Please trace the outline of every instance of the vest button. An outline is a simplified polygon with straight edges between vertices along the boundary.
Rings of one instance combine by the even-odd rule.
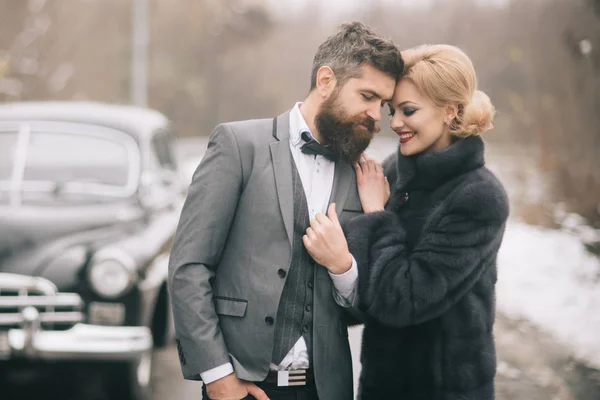
[[[302,328],[302,333],[304,334],[308,333],[308,326],[304,325]]]
[[[272,317],[268,316],[265,319],[265,323],[268,325],[273,325],[274,321],[274,319]]]
[[[313,288],[313,283],[314,282],[310,281],[307,283],[308,288],[311,289]]]
[[[285,278],[286,276],[286,271],[282,269],[279,269],[278,272],[279,277],[281,278]]]
[[[307,305],[306,305],[305,309],[307,312],[311,312],[312,308],[310,304],[309,304]]]

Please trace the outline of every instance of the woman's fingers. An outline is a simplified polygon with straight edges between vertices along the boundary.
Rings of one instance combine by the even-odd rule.
[[[374,160],[370,157],[366,155],[365,154],[365,158],[369,173],[373,173],[375,170],[375,164]]]
[[[383,172],[381,164],[376,160],[365,153],[363,153],[360,158],[358,165],[363,175],[365,174],[376,173],[378,174]]]
[[[362,176],[362,169],[359,162],[358,162],[353,165],[353,166],[356,172],[358,178]]]
[[[390,187],[384,174],[382,166],[379,162],[363,153],[361,156],[360,166],[362,173],[357,175],[357,182],[360,201],[365,213],[379,211],[383,210],[390,196]]]
[[[365,156],[369,167],[369,171],[375,173],[381,173],[383,172],[381,164],[378,161],[371,157],[367,156]]]
[[[362,170],[363,174],[365,174],[369,172],[369,167],[367,157],[364,152],[360,157],[359,162],[360,166]]]
[[[358,185],[363,184],[368,180],[372,178],[377,178],[383,175],[383,171],[382,166],[378,161],[363,153],[360,157],[359,161],[353,166],[356,172]]]
[[[377,172],[378,173],[384,174],[383,173],[382,165],[379,162],[375,162],[375,168]]]

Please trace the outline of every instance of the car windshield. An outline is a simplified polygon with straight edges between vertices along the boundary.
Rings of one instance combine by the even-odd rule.
[[[0,130],[0,199],[17,203],[51,198],[61,201],[79,201],[84,198],[120,198],[131,195],[135,188],[135,174],[139,165],[139,157],[135,143],[131,137],[120,132],[78,125],[64,126],[69,129],[56,129],[60,126],[49,128],[39,124],[20,124],[17,129]]]

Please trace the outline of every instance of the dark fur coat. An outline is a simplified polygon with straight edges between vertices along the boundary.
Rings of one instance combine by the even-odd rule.
[[[484,144],[478,136],[458,141],[443,151],[406,157],[398,153],[384,161],[384,170],[392,187],[392,196],[385,211],[356,217],[345,228],[350,249],[359,267],[359,307],[366,316],[361,359],[360,399],[445,400],[489,400],[494,398],[494,381],[496,362],[493,332],[495,305],[496,260],[509,211],[508,200],[503,186],[484,165]]]

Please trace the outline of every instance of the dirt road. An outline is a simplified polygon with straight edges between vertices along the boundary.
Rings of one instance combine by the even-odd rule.
[[[571,360],[567,352],[547,335],[541,333],[526,323],[511,321],[499,314],[495,327],[498,361],[498,372],[496,380],[497,390],[496,400],[600,400],[600,372],[591,370]],[[153,380],[154,388],[154,400],[185,400],[200,399],[201,383],[184,381],[181,376],[175,349],[171,347],[155,353],[155,368]],[[361,328],[353,328],[350,333],[355,375],[355,383],[360,370],[359,357]]]

